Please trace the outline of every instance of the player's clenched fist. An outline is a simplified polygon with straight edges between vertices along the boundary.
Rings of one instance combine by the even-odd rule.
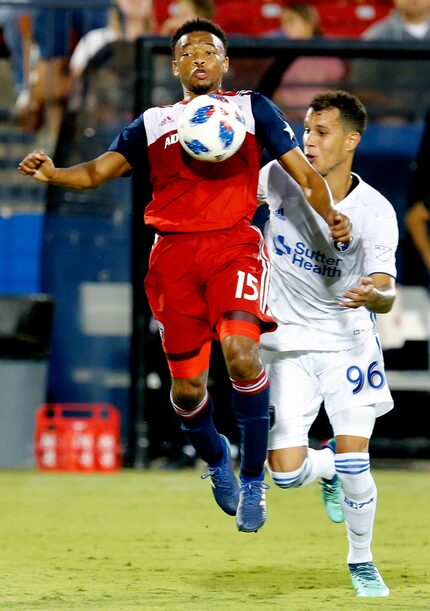
[[[33,152],[28,154],[18,165],[18,170],[21,174],[30,176],[39,181],[40,182],[50,182],[54,176],[56,168],[51,158],[47,154],[39,150]]]
[[[375,290],[374,279],[368,276],[364,276],[360,278],[358,286],[349,288],[343,295],[347,300],[340,303],[340,305],[349,308],[356,308],[364,306],[372,305],[372,301],[378,301],[379,293]]]
[[[348,216],[345,215],[336,211],[333,211],[333,216],[329,223],[330,229],[331,234],[333,239],[340,242],[347,243],[351,242],[352,238],[352,225]]]

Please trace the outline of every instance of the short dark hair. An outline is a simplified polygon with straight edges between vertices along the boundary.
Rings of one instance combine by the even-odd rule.
[[[208,19],[201,19],[197,18],[186,22],[179,27],[171,38],[170,45],[173,55],[175,52],[175,48],[178,41],[183,35],[193,32],[198,32],[202,31],[211,33],[220,39],[226,51],[228,44],[226,35],[222,28],[212,21]]]
[[[307,24],[311,25],[313,29],[312,36],[318,37],[319,36],[323,36],[323,32],[320,15],[318,11],[313,4],[301,3],[297,3],[285,2],[284,7],[284,11],[291,11],[295,13],[300,16],[303,21]]]
[[[320,93],[314,96],[309,106],[316,112],[337,108],[340,112],[341,120],[362,135],[365,130],[367,125],[367,112],[361,101],[354,95],[342,90],[336,90]]]

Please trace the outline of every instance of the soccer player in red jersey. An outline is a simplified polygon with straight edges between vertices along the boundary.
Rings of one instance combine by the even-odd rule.
[[[305,158],[291,128],[278,108],[264,96],[252,91],[222,93],[222,78],[229,68],[226,35],[215,23],[205,20],[193,20],[182,25],[172,37],[173,73],[182,83],[185,98],[176,104],[150,108],[120,133],[106,152],[95,159],[67,168],[58,168],[44,152],[36,151],[26,156],[19,165],[19,171],[39,181],[76,189],[94,188],[106,181],[148,168],[153,196],[145,211],[145,222],[155,228],[157,235],[151,254],[145,286],[152,312],[158,323],[171,375],[171,401],[185,432],[199,455],[207,463],[215,500],[228,515],[235,515],[238,529],[244,532],[255,532],[265,523],[266,515],[264,473],[269,421],[269,398],[268,379],[260,361],[259,346],[260,333],[276,326],[267,309],[266,302],[269,278],[269,262],[261,234],[251,223],[257,202],[257,186],[261,152],[265,147],[300,185],[309,203],[325,220],[334,240],[349,241],[351,227],[348,218],[336,212],[326,183]],[[247,134],[243,145],[235,155],[219,164],[195,160],[185,153],[178,140],[176,124],[185,104],[194,97],[209,93],[230,94],[245,115]],[[241,437],[240,485],[233,471],[228,440],[217,432],[212,417],[213,405],[207,390],[210,349],[214,334],[219,338],[233,389],[233,403]]]

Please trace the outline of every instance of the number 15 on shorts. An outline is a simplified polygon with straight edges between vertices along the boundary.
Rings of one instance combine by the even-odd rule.
[[[238,270],[237,273],[238,279],[236,288],[235,297],[239,299],[245,299],[250,301],[254,301],[258,299],[259,289],[259,283],[258,278],[251,274],[240,270]]]

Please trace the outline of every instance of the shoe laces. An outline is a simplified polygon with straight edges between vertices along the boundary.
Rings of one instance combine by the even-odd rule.
[[[247,501],[247,505],[259,505],[263,492],[263,490],[269,489],[271,487],[264,482],[258,481],[253,481],[244,483],[240,487],[240,491]]]
[[[335,477],[330,481],[322,479],[320,483],[325,493],[329,495],[333,495],[337,494],[338,482],[337,478]]]
[[[205,479],[211,477],[213,484],[218,488],[230,488],[230,477],[226,469],[220,466],[216,467],[208,467],[208,471],[201,475],[201,479]]]
[[[376,568],[373,563],[364,563],[352,568],[352,572],[355,578],[361,582],[367,585],[371,581],[379,581],[379,576]]]

